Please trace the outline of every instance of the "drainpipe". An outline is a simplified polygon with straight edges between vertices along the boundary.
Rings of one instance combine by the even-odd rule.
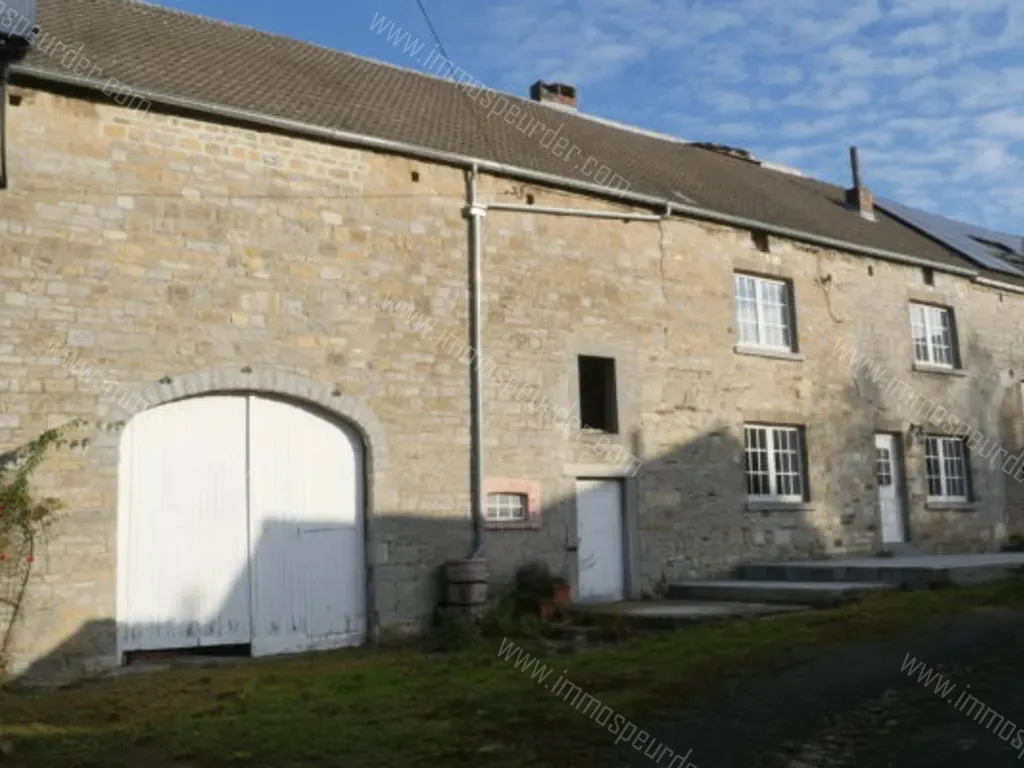
[[[471,378],[471,496],[473,531],[471,558],[484,558],[485,540],[484,517],[486,500],[484,489],[484,441],[483,418],[482,348],[482,220],[486,213],[486,208],[477,202],[478,165],[474,163],[467,175],[467,215],[469,219],[470,259],[470,320],[471,342],[470,366]]]

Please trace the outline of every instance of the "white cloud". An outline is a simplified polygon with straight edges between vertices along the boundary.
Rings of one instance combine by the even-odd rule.
[[[794,86],[798,84],[803,78],[803,72],[799,67],[790,65],[779,64],[775,64],[761,67],[759,71],[761,82],[771,85]]]
[[[967,141],[965,148],[967,152],[958,170],[959,178],[979,176],[997,176],[1006,175],[1017,163],[1007,144],[1002,142],[979,139]]]
[[[977,124],[982,133],[993,136],[1001,136],[1024,140],[1024,112],[1008,110],[1004,110],[987,114],[977,120]]]
[[[909,28],[898,34],[892,42],[896,45],[921,46],[940,46],[947,42],[948,34],[945,28],[938,24],[930,24]]]
[[[713,91],[702,93],[701,98],[707,103],[711,105],[716,112],[746,112],[751,111],[753,105],[749,97],[739,92],[727,91]]]
[[[1006,207],[1021,200],[1020,194],[996,191],[1024,187],[1024,112],[1024,0],[845,0],[840,4],[809,0],[686,0],[497,0],[462,30],[462,37],[479,41],[473,49],[503,81],[497,84],[521,94],[535,78],[566,79],[581,86],[582,107],[608,117],[672,133],[738,143],[767,158],[846,183],[845,148],[854,142],[863,148],[866,171],[881,195],[909,201],[929,200],[947,212],[965,211],[990,217],[1011,216]]]
[[[743,138],[751,137],[758,134],[758,129],[756,125],[751,123],[731,122],[717,124],[713,130],[724,136]]]
[[[800,120],[786,122],[779,128],[779,133],[789,139],[795,139],[812,137],[838,130],[846,124],[846,118],[839,116],[833,116],[812,121]]]

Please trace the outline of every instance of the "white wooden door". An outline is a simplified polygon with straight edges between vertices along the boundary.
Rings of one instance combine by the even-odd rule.
[[[622,491],[621,482],[614,480],[581,480],[576,482],[576,505],[578,556],[578,601],[609,602],[624,599],[624,553]]]
[[[366,633],[364,536],[362,522],[362,451],[358,436],[299,405],[254,396],[250,400],[250,529],[252,568],[253,656],[354,645],[363,642]]]
[[[178,648],[208,644],[244,644],[250,642],[247,509],[246,504],[246,399],[242,396],[213,396],[177,402],[138,414],[126,426],[122,437],[118,511],[118,643],[120,651]]]
[[[122,436],[118,512],[118,652],[251,643],[253,656],[334,647],[362,643],[366,633],[362,449],[358,435],[301,406],[257,396],[217,395],[174,402],[139,414],[128,423]]]
[[[900,462],[895,437],[890,434],[875,434],[876,456],[876,478],[881,522],[882,540],[883,544],[897,544],[906,542],[905,519],[901,493],[902,481]]]

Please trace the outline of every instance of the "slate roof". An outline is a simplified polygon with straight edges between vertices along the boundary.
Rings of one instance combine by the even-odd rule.
[[[843,207],[843,190],[837,186],[769,169],[682,142],[621,127],[525,99],[509,97],[524,113],[552,128],[562,125],[561,134],[581,149],[570,164],[540,146],[538,133],[532,138],[498,117],[487,118],[487,109],[452,82],[326,48],[130,0],[38,0],[40,48],[48,48],[54,38],[81,52],[103,74],[94,76],[104,82],[111,77],[142,92],[155,92],[382,139],[387,139],[592,183],[578,166],[590,155],[628,180],[632,192],[681,203],[687,198],[698,206],[816,235],[968,269],[976,267],[944,245],[880,211],[872,223]],[[70,73],[59,61],[63,52],[35,50],[12,70],[15,81],[35,82],[48,76],[67,78]],[[365,10],[367,27],[373,17]]]

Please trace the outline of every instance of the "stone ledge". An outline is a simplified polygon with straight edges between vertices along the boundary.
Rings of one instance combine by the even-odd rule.
[[[806,359],[805,355],[801,353],[747,345],[737,344],[732,348],[736,354],[795,362],[802,362]]]
[[[793,512],[814,511],[817,509],[817,505],[811,502],[792,502],[768,500],[761,501],[749,500],[745,503],[745,512]]]
[[[912,367],[912,370],[917,373],[922,373],[958,377],[967,377],[967,372],[963,369],[932,365],[915,362]]]
[[[516,531],[539,531],[541,527],[541,521],[539,520],[515,521],[493,521],[489,520],[485,521],[485,529],[489,532]]]
[[[981,504],[977,501],[926,501],[925,506],[925,510],[938,511],[951,511],[974,512],[981,510]]]

